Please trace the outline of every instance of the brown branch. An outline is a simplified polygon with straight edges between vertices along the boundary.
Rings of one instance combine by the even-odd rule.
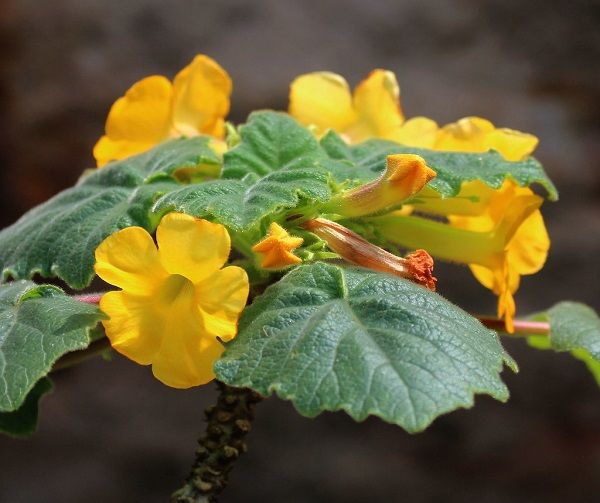
[[[205,413],[207,422],[206,432],[198,441],[199,446],[196,451],[196,457],[190,474],[182,487],[172,495],[172,501],[178,503],[215,503],[228,482],[229,473],[238,457],[248,450],[244,438],[250,430],[256,404],[263,398],[251,390],[244,388],[234,388],[217,381],[219,392],[217,404],[208,408]]]

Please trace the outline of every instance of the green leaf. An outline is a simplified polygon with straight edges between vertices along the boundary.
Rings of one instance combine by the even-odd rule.
[[[506,160],[497,152],[492,150],[482,153],[447,152],[403,146],[392,141],[372,139],[354,146],[349,146],[335,133],[331,131],[321,139],[321,145],[331,158],[350,161],[356,164],[352,175],[356,175],[356,165],[362,168],[362,180],[366,181],[376,178],[384,171],[387,155],[393,154],[410,153],[420,155],[437,174],[436,178],[428,185],[445,197],[457,196],[463,181],[480,180],[492,188],[499,188],[506,178],[512,178],[519,186],[529,186],[536,183],[544,187],[550,200],[558,200],[557,189],[545,173],[540,163],[533,156],[521,161],[511,162]]]
[[[223,179],[184,187],[168,194],[157,201],[153,209],[158,215],[173,210],[182,212],[198,217],[212,218],[235,230],[244,230],[256,226],[264,218],[281,210],[288,210],[303,204],[329,201],[332,192],[329,183],[329,171],[322,167],[327,157],[312,134],[287,114],[269,111],[251,113],[247,123],[240,127],[241,142],[224,155]]]
[[[527,338],[530,345],[539,349],[550,349],[560,352],[570,352],[575,357],[583,361],[594,376],[600,386],[600,318],[596,312],[588,306],[577,302],[564,301],[557,304],[545,312],[535,314],[530,318],[538,320],[548,320],[550,324],[550,332],[548,336],[531,336]]]
[[[223,178],[240,179],[249,173],[264,176],[277,170],[315,167],[318,159],[323,158],[324,154],[313,134],[287,114],[270,111],[253,112],[248,118],[248,122],[240,127],[241,143],[224,154]]]
[[[93,279],[94,250],[108,235],[125,227],[139,225],[152,232],[156,223],[149,211],[157,197],[181,186],[170,177],[176,170],[218,161],[208,148],[206,138],[193,138],[168,141],[143,154],[112,163],[85,175],[75,187],[65,190],[45,203],[29,211],[14,224],[0,232],[0,266],[3,278],[27,279],[38,273],[45,277],[58,276],[73,288],[85,288]]]
[[[0,286],[0,412],[10,412],[18,409],[38,380],[46,375],[59,357],[66,353],[87,347],[90,341],[89,332],[104,316],[96,306],[82,303],[66,295],[58,288],[47,285],[37,285],[28,281],[18,281]]]
[[[291,400],[301,414],[312,417],[323,411],[344,410],[358,422],[373,414],[413,432],[424,430],[437,416],[460,407],[472,407],[475,393],[485,393],[503,401],[508,398],[508,390],[499,377],[504,362],[512,365],[494,332],[485,328],[475,319],[435,293],[400,278],[359,268],[345,268],[318,263],[298,267],[259,296],[243,313],[236,339],[227,345],[225,353],[215,366],[216,378],[230,385],[251,388],[265,396],[273,392],[285,399]]]
[[[0,432],[16,437],[27,437],[31,435],[36,431],[39,411],[39,402],[43,396],[51,391],[53,387],[51,380],[45,377],[37,382],[22,404],[17,410],[10,412],[0,412]]]
[[[307,202],[328,201],[332,195],[328,182],[328,173],[315,168],[297,168],[277,170],[261,178],[249,174],[241,180],[219,180],[187,186],[165,195],[156,202],[153,211],[161,214],[173,210],[186,213],[198,217],[210,217],[234,230],[244,230],[257,225],[261,219],[278,211],[291,209]]]

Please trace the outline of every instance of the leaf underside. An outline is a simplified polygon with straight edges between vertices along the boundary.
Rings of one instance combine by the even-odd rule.
[[[0,432],[16,437],[27,437],[35,433],[37,426],[39,411],[39,403],[42,397],[51,391],[53,387],[49,378],[45,377],[39,380],[28,394],[25,400],[17,410],[10,412],[0,412]]]
[[[58,288],[46,285],[36,285],[28,281],[18,281],[0,286],[0,412],[11,412],[19,409],[35,384],[49,372],[57,359],[66,353],[88,347],[90,340],[89,331],[104,317],[96,306],[82,303],[66,295]]]

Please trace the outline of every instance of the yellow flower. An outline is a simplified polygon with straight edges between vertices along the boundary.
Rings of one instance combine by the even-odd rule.
[[[224,267],[230,252],[230,237],[224,226],[178,213],[170,213],[161,220],[156,232],[158,249],[150,235],[142,227],[128,227],[107,237],[96,250],[95,272],[107,282],[123,290],[106,293],[100,301],[100,307],[111,319],[103,322],[107,336],[115,350],[143,366],[152,364],[153,374],[166,385],[177,388],[186,388],[206,383],[214,378],[213,365],[224,349],[220,341],[229,341],[236,336],[238,318],[246,303],[249,290],[248,278],[244,270],[234,266]]]
[[[543,199],[534,195],[530,189],[519,187],[510,180],[506,180],[500,189],[494,190],[479,181],[469,182],[463,187],[466,194],[479,194],[486,204],[483,208],[475,202],[476,211],[461,211],[462,214],[447,214],[448,224],[419,217],[402,215],[396,212],[368,219],[381,235],[389,241],[408,248],[423,248],[436,257],[454,262],[468,264],[477,279],[498,296],[498,317],[505,317],[507,330],[512,331],[512,320],[516,310],[513,295],[518,288],[521,275],[533,274],[541,269],[546,259],[550,241],[539,208]],[[443,199],[434,206],[434,214],[444,214]],[[454,211],[460,207],[451,198],[447,209]],[[427,211],[427,203],[418,209]]]
[[[519,187],[513,182],[507,179],[500,190],[494,191],[481,182],[470,182],[474,185],[478,185],[481,192],[488,192],[489,204],[485,212],[477,216],[449,215],[448,220],[453,227],[476,232],[495,232],[499,235],[504,234],[507,243],[502,254],[492,266],[470,264],[470,269],[478,281],[498,296],[498,317],[505,317],[507,330],[513,332],[512,320],[516,312],[516,307],[513,295],[519,287],[521,275],[529,275],[538,272],[545,263],[550,245],[549,237],[539,208],[543,201],[528,188]]]
[[[506,128],[496,128],[490,121],[477,117],[466,117],[454,123],[445,126],[439,130],[432,147],[436,150],[441,150],[471,152],[484,152],[491,149],[498,151],[505,158],[510,161],[517,161],[531,154],[534,150],[538,143],[538,139],[533,135]]]
[[[267,236],[261,241],[253,246],[252,250],[263,255],[261,267],[266,268],[282,268],[291,265],[295,265],[303,261],[291,252],[300,246],[304,242],[302,238],[292,236],[282,227],[274,222],[270,224]]]
[[[224,119],[229,111],[232,86],[230,77],[215,61],[204,55],[197,55],[189,65],[179,72],[172,83],[165,77],[156,75],[147,77],[136,83],[120,98],[112,106],[106,122],[106,133],[96,144],[93,152],[99,168],[110,161],[122,159],[132,155],[140,153],[169,138],[202,134],[210,135],[219,139],[224,137]]]
[[[350,143],[356,143],[372,138],[392,140],[407,146],[432,149],[471,152],[482,152],[494,148],[508,160],[516,161],[532,153],[538,142],[536,136],[505,128],[497,128],[489,121],[476,117],[468,117],[440,128],[435,121],[425,117],[415,117],[404,121],[399,100],[400,91],[395,75],[390,71],[377,69],[358,85],[352,97],[347,83],[343,77],[329,72],[319,72],[302,75],[292,82],[290,92],[289,113],[304,125],[314,127],[319,136],[332,129],[339,133]]]
[[[399,89],[394,73],[377,68],[363,81],[357,86],[352,97],[347,83],[343,77],[330,72],[318,72],[302,75],[292,82],[290,89],[289,113],[304,125],[315,127],[317,135],[321,135],[331,128],[343,135],[347,140],[355,143],[374,137],[385,137],[389,132],[394,131],[401,125],[404,119],[399,103]]]

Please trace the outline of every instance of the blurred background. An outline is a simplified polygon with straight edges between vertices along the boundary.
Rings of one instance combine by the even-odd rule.
[[[543,309],[562,299],[581,300],[600,310],[600,4],[596,1],[449,0],[415,1],[387,0],[306,1],[140,0],[1,0],[0,5],[0,221],[6,227],[28,209],[74,183],[84,168],[93,166],[91,147],[101,134],[109,106],[135,81],[155,72],[171,77],[200,51],[216,59],[234,78],[231,119],[242,122],[250,110],[260,108],[286,109],[289,82],[298,74],[325,69],[341,73],[354,85],[376,66],[394,70],[400,82],[405,115],[426,115],[443,124],[471,114],[486,117],[496,124],[534,133],[542,140],[536,153],[561,191],[561,201],[543,206],[553,245],[545,270],[524,279],[516,300],[521,314]],[[600,392],[582,364],[566,356],[529,350],[522,341],[510,340],[505,344],[521,366],[520,375],[505,374],[512,396],[506,406],[480,396],[474,409],[443,416],[426,432],[413,436],[373,418],[359,425],[343,414],[325,414],[312,421],[300,417],[289,404],[272,398],[259,405],[249,453],[238,462],[222,502],[506,502],[594,502],[600,493]],[[111,363],[98,359],[55,375],[56,390],[42,402],[40,432],[29,441],[0,438],[0,502],[163,502],[180,483],[192,462],[195,438],[204,430],[202,410],[215,399],[212,386],[184,392],[163,387],[146,369],[116,356]],[[496,300],[461,267],[437,265],[440,292],[476,312],[494,312]]]

